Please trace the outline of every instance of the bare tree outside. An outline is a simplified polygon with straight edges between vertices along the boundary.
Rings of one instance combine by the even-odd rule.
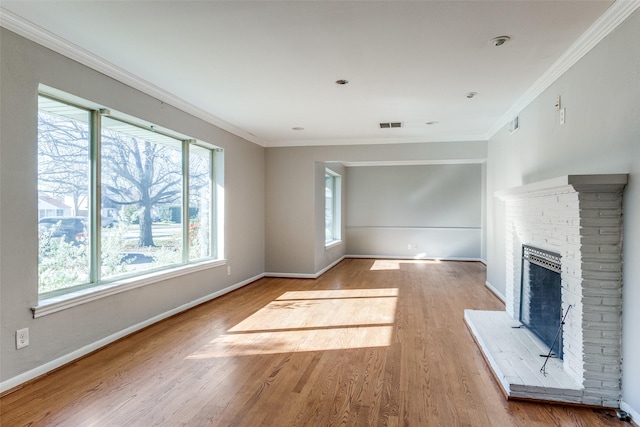
[[[159,206],[173,204],[180,205],[182,180],[181,157],[181,147],[174,142],[174,147],[154,142],[110,129],[102,129],[102,193],[103,205],[116,206],[129,206],[135,208],[140,232],[138,242],[139,247],[155,247],[152,225],[153,221],[153,209]]]
[[[92,238],[98,236],[100,244],[100,267],[99,280],[111,280],[119,276],[178,264],[212,256],[212,244],[213,150],[192,144],[188,151],[183,141],[155,131],[152,127],[138,126],[106,116],[102,117],[100,131],[100,153],[96,154],[98,162],[94,163],[90,157],[91,133],[89,111],[41,96],[38,120],[38,180],[39,214],[39,281],[40,293],[85,284],[94,276],[90,275]],[[91,170],[99,164],[100,184],[99,207],[102,227],[94,234],[95,224],[90,224],[91,196]],[[188,213],[183,213],[183,193],[185,189],[189,195]],[[189,153],[187,170],[183,166],[183,156]],[[182,223],[188,218],[188,228]]]
[[[39,182],[38,191],[56,199],[72,199],[72,209],[74,213],[80,212],[87,203],[89,194],[89,171],[88,167],[89,157],[89,138],[88,113],[84,112],[84,120],[74,120],[40,111],[38,118],[38,174]]]

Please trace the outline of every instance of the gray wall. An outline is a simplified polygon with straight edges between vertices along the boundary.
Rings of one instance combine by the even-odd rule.
[[[324,228],[319,228],[324,216],[324,205],[321,199],[320,175],[324,173],[324,162],[458,162],[462,163],[486,158],[487,146],[485,142],[442,142],[444,143],[360,145],[312,147],[283,147],[266,149],[266,268],[269,273],[290,273],[302,275],[313,275],[344,255],[349,244],[347,232],[342,245],[328,251],[324,250]],[[346,206],[347,216],[350,209],[348,189],[352,167],[348,167],[343,188],[347,185],[347,191],[343,191],[343,200],[347,200]]]
[[[493,196],[495,191],[558,176],[570,174],[629,173],[629,183],[624,193],[623,298],[623,401],[640,414],[640,341],[638,337],[640,313],[635,304],[640,304],[640,195],[640,14],[637,10],[633,15],[546,90],[520,114],[520,130],[511,135],[504,129],[490,140],[487,167],[487,236],[488,283],[504,295],[505,291],[505,252],[504,205]],[[566,124],[560,126],[558,113],[553,109],[556,95],[561,95],[562,103],[566,110]]]
[[[0,381],[5,381],[174,309],[264,273],[264,149],[230,134],[8,31],[1,28],[0,47],[0,213]],[[229,277],[225,266],[205,270],[127,291],[36,319],[32,318],[30,308],[38,304],[37,283],[37,167],[36,162],[38,83],[47,85],[204,141],[218,145],[225,149],[225,231],[226,255],[233,272]],[[30,347],[15,350],[15,330],[25,327],[30,329]]]
[[[352,255],[402,256],[428,258],[458,258],[481,259],[482,191],[483,164],[441,164],[435,165],[384,166],[351,167],[348,172],[347,199],[348,212],[347,219],[347,254]]]

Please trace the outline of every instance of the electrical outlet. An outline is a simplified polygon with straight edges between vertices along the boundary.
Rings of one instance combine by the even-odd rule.
[[[227,275],[231,275],[231,266],[227,266]]]
[[[565,124],[565,114],[566,116],[565,108],[561,108],[563,109],[560,109],[560,123],[561,125]]]
[[[410,242],[408,245],[408,249],[411,250],[412,249],[412,245]]]
[[[20,349],[28,346],[29,344],[29,329],[27,328],[22,328],[24,329],[17,330],[16,333],[16,349]]]

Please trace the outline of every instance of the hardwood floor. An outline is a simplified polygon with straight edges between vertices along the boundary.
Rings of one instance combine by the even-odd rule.
[[[0,399],[1,426],[45,425],[78,426],[389,426],[623,426],[613,411],[505,400],[464,323],[463,308],[503,310],[503,304],[484,287],[486,269],[479,263],[347,259],[316,280],[264,279],[140,331]]]

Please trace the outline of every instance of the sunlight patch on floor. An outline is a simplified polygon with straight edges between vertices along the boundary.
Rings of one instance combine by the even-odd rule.
[[[438,259],[431,259],[427,260],[421,259],[396,259],[398,260],[390,259],[381,259],[375,261],[370,269],[371,271],[394,270],[400,270],[403,264],[436,264],[442,262]],[[420,254],[416,258],[423,256],[427,256],[424,254]]]
[[[399,295],[399,288],[381,288],[379,289],[365,289],[335,290],[298,291],[292,291],[286,292],[275,300],[277,301],[288,300],[317,299],[344,298],[371,297],[394,297]]]
[[[316,351],[388,346],[391,342],[393,331],[399,290],[395,288],[374,289],[297,291],[286,292],[209,343],[188,357],[188,359],[197,359],[306,351]]]
[[[359,348],[382,347],[390,345],[393,331],[393,326],[381,326],[354,327],[266,332],[231,334],[222,335],[187,358],[188,359],[200,359],[282,353],[314,351],[339,350]]]
[[[231,332],[244,332],[270,330],[279,330],[309,328],[318,328],[347,326],[390,324],[394,322],[397,297],[365,297],[361,298],[339,298],[273,301],[229,330]]]

